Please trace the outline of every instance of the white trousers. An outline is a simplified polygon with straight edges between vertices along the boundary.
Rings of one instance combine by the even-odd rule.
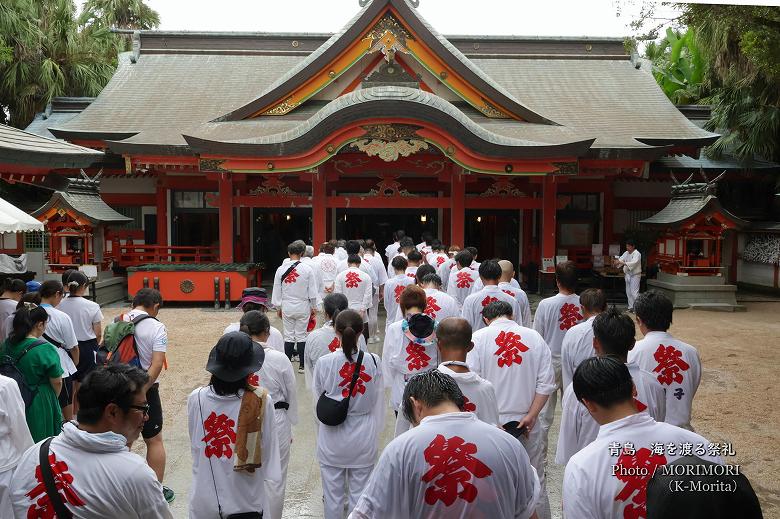
[[[546,450],[544,447],[545,431],[538,420],[534,427],[530,432],[528,437],[521,436],[521,441],[529,457],[530,462],[536,471],[539,478],[541,489],[541,494],[539,502],[536,507],[536,511],[539,519],[551,519],[550,505],[546,485],[545,462]]]
[[[541,440],[543,465],[541,469],[534,465],[537,470],[541,482],[547,463],[547,459],[549,432],[554,420],[559,391],[562,392],[562,378],[561,361],[560,357],[552,357],[552,363],[555,375],[556,389],[549,397],[545,405],[540,413],[536,428],[539,427],[542,435]],[[549,518],[549,500],[547,503],[548,513],[547,517]],[[529,451],[529,458],[531,454]],[[531,462],[533,463],[533,457]]]
[[[635,301],[639,293],[641,277],[641,274],[637,275],[625,274],[626,293],[628,302],[628,308],[633,310]]]
[[[324,519],[341,519],[345,517],[344,510],[347,488],[349,494],[347,515],[352,512],[360,496],[368,483],[373,466],[357,468],[342,468],[321,464],[321,475],[324,500]]]
[[[10,486],[14,470],[10,469],[0,473],[0,517],[5,518],[13,518],[14,514],[10,492]]]
[[[276,418],[276,427],[279,444],[282,475],[281,481],[264,481],[266,499],[268,504],[267,508],[264,511],[264,517],[272,519],[281,519],[283,510],[290,454],[292,437],[292,433],[291,424],[286,416],[287,411],[282,409],[274,410]]]
[[[368,320],[368,325],[369,337],[373,337],[377,336],[378,326],[379,294],[377,289],[373,294],[372,298],[373,306],[369,311]]]
[[[286,314],[283,309],[282,315],[283,327],[283,336],[285,342],[305,342],[306,338],[308,334],[307,330],[310,314]]]

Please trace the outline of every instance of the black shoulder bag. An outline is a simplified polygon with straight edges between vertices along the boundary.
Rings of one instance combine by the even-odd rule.
[[[340,400],[335,400],[327,397],[325,391],[319,396],[316,407],[316,415],[320,422],[326,425],[335,426],[342,424],[346,420],[353,389],[359,376],[365,351],[359,350],[354,372],[349,387],[349,391],[347,397]]]
[[[46,493],[55,511],[57,519],[73,519],[73,514],[66,507],[61,495],[57,491],[52,470],[49,461],[49,447],[54,437],[50,437],[41,444],[39,455],[39,462],[41,473],[46,490]]]
[[[283,283],[289,274],[295,269],[298,264],[300,264],[300,261],[295,261],[282,275],[280,281]]]

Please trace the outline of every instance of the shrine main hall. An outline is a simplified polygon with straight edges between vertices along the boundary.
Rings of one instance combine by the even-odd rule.
[[[664,160],[694,158],[718,136],[702,129],[668,101],[650,73],[631,58],[620,38],[553,38],[502,36],[443,36],[427,23],[410,0],[365,0],[356,15],[337,34],[219,33],[140,31],[133,34],[133,51],[121,54],[117,71],[100,95],[71,110],[54,111],[46,122],[50,134],[74,144],[105,152],[105,158],[86,172],[92,175],[102,168],[101,195],[104,201],[136,223],[108,229],[107,237],[165,247],[213,247],[215,261],[222,263],[263,262],[269,270],[280,262],[285,243],[300,237],[317,246],[330,238],[374,238],[383,248],[396,227],[418,238],[425,229],[449,244],[478,246],[481,257],[504,257],[522,265],[564,254],[579,262],[589,262],[594,244],[618,243],[635,224],[667,205],[672,185]]]

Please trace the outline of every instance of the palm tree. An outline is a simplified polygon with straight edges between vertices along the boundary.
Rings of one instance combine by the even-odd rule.
[[[86,27],[94,26],[127,30],[150,30],[160,25],[160,19],[158,13],[145,4],[143,0],[87,0],[78,22]],[[117,40],[122,42],[121,50],[131,50],[131,41],[129,35],[124,34]]]

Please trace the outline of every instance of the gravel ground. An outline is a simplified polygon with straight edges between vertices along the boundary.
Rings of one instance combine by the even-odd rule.
[[[777,368],[780,357],[777,347],[780,334],[779,303],[754,303],[746,303],[748,312],[727,313],[690,310],[677,311],[671,333],[699,348],[703,364],[702,382],[694,402],[693,427],[710,441],[732,442],[737,455],[727,462],[739,464],[760,497],[765,517],[780,517],[780,465],[779,438],[780,410],[768,403],[778,398]],[[159,317],[167,326],[169,333],[168,369],[161,377],[161,394],[165,416],[164,436],[168,457],[165,483],[178,493],[172,507],[175,518],[186,518],[191,472],[191,462],[187,430],[186,397],[193,389],[207,383],[208,375],[204,369],[208,353],[228,323],[237,321],[240,315],[237,311],[215,311],[210,308],[163,308]],[[302,375],[297,375],[301,421],[294,430],[284,518],[322,517],[319,467],[314,458],[315,435],[313,409]],[[548,488],[554,518],[561,518],[560,499],[563,470],[552,462],[548,468]],[[387,426],[381,440],[383,446],[392,438],[392,413],[388,410]],[[551,432],[549,459],[554,459],[559,416]],[[118,308],[105,308],[106,323],[123,310]],[[371,344],[371,350],[380,353],[382,344]],[[274,314],[271,323],[281,329],[281,324]],[[143,455],[142,441],[134,448]]]

